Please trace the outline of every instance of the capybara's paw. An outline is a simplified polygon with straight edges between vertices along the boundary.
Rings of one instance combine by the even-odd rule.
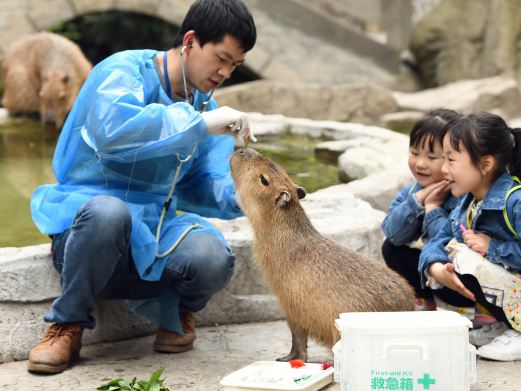
[[[294,351],[290,352],[287,356],[281,357],[276,359],[276,361],[286,362],[297,359],[303,360],[305,363],[307,359],[307,355],[299,352],[292,352]]]

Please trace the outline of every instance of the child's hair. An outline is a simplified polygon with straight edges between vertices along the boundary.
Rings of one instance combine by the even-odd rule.
[[[447,123],[462,116],[458,113],[449,109],[440,108],[432,110],[414,124],[410,134],[410,141],[409,146],[417,148],[423,146],[426,141],[428,143],[429,151],[433,153],[435,141],[441,145],[442,145],[445,132],[445,127]]]
[[[473,165],[478,166],[481,158],[487,155],[493,156],[497,161],[498,165],[495,171],[496,175],[500,175],[507,167],[512,175],[521,175],[521,129],[517,128],[513,129],[509,127],[501,117],[497,115],[485,112],[479,112],[464,116],[448,123],[446,127],[447,134],[450,134],[450,141],[452,146],[456,151],[460,151],[460,145],[468,152]]]
[[[191,6],[183,21],[180,29],[173,42],[172,47],[177,48],[182,44],[185,33],[191,30],[195,30],[197,39],[201,47],[209,42],[214,43],[221,42],[225,35],[229,34],[238,40],[243,52],[249,51],[254,45],[256,41],[256,28],[251,14],[243,0],[197,0]]]

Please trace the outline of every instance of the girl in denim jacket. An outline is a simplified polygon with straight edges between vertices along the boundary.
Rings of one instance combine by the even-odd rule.
[[[419,270],[423,284],[436,288],[442,286],[451,290],[453,301],[467,300],[469,304],[478,303],[497,319],[496,323],[471,332],[471,342],[480,347],[478,351],[479,356],[502,361],[521,360],[521,324],[519,320],[521,300],[521,243],[516,233],[521,233],[521,191],[513,191],[519,184],[513,176],[521,174],[521,129],[510,129],[498,115],[482,112],[463,117],[449,123],[443,142],[444,165],[442,170],[445,178],[450,184],[451,193],[457,197],[463,196],[443,228],[423,249],[420,259]],[[472,258],[472,262],[482,262],[481,276],[485,276],[488,268],[492,277],[507,272],[508,283],[502,286],[488,286],[482,283],[472,274],[459,274],[445,247],[453,238],[460,243],[465,243],[472,251],[470,255],[480,254],[484,257]],[[450,298],[443,298],[451,305]]]
[[[413,125],[410,135],[410,140],[408,164],[415,180],[404,187],[393,201],[388,214],[382,224],[382,228],[386,237],[382,247],[383,256],[387,265],[407,279],[409,283],[415,290],[417,299],[416,304],[416,309],[435,309],[431,289],[421,287],[419,276],[417,272],[421,245],[436,234],[444,224],[450,212],[457,205],[457,200],[449,194],[448,182],[443,179],[441,168],[443,163],[442,154],[442,146],[445,125],[451,120],[456,118],[460,115],[452,110],[438,109],[430,112]]]

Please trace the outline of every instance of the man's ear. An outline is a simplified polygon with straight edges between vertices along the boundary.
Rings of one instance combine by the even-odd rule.
[[[277,198],[276,202],[278,207],[280,208],[284,207],[289,203],[291,199],[291,195],[286,191],[282,191]]]
[[[484,176],[491,172],[495,169],[496,163],[496,159],[491,155],[485,155],[480,159],[481,173]]]
[[[307,194],[305,189],[304,188],[300,186],[296,186],[296,188],[297,194],[299,199],[301,199],[305,198],[306,194]]]
[[[197,38],[195,30],[189,30],[184,34],[183,39],[182,45],[185,46],[186,46],[185,52],[188,52],[193,46],[194,42],[198,41],[197,40]]]

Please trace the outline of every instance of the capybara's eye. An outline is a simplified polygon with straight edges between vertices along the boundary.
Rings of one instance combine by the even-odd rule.
[[[269,184],[268,180],[264,177],[265,176],[261,174],[260,176],[261,182],[264,186],[268,186]]]

